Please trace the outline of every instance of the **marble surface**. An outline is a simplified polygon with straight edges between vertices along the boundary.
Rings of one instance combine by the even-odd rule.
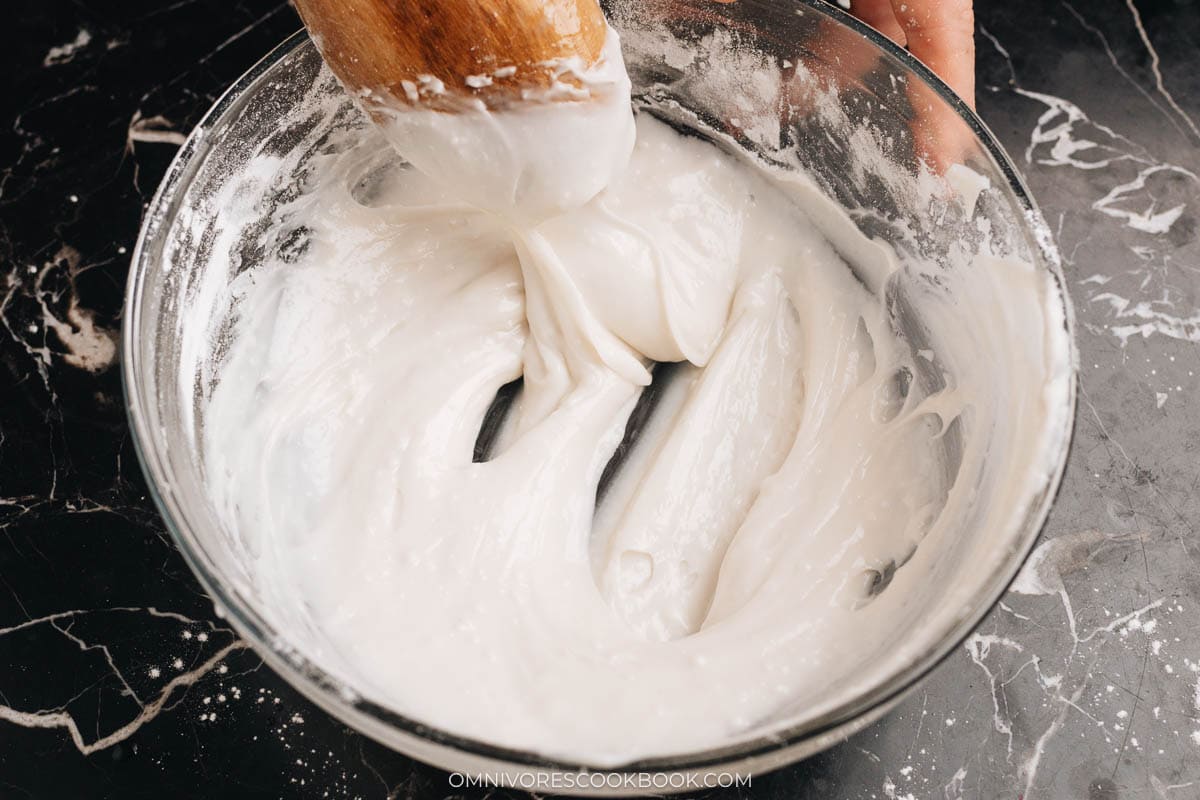
[[[127,433],[116,361],[122,292],[141,211],[184,135],[227,83],[298,26],[293,10],[272,0],[17,0],[0,47],[7,125],[0,133],[0,618],[0,798],[185,797],[452,797],[445,774],[392,753],[320,713],[277,677],[219,620],[173,546],[149,499]],[[1200,11],[1192,1],[1102,0],[1078,2],[983,2],[978,10],[980,112],[1017,161],[1058,238],[1078,316],[1082,393],[1072,454],[1060,496],[1028,568],[987,621],[899,709],[865,732],[805,763],[754,780],[752,788],[708,796],[861,799],[1056,798],[1181,800],[1200,797],[1200,425],[1200,245],[1196,240],[1200,193],[1200,70],[1196,70]]]

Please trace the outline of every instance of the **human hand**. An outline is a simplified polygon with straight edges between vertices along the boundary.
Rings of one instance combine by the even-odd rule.
[[[851,13],[911,53],[933,71],[970,106],[974,108],[975,62],[973,7],[972,0],[851,0]]]
[[[851,13],[914,55],[943,80],[969,107],[974,108],[975,62],[973,0],[850,0]],[[878,50],[865,46],[861,33],[822,14],[800,18],[815,21],[815,26],[799,35],[800,48],[781,45],[780,58],[796,62],[795,72],[784,69],[781,106],[804,115],[812,100],[806,96],[816,88],[838,92],[856,90],[856,81],[879,66]],[[962,163],[977,149],[975,133],[959,112],[922,79],[903,82],[911,112],[909,123],[915,156],[936,173],[943,174],[955,163]],[[660,4],[651,4],[664,18],[684,20],[703,29],[742,26],[754,28],[736,13],[730,14],[722,10],[737,7],[735,0],[660,0]],[[736,120],[745,113],[730,109],[728,131],[737,134]]]

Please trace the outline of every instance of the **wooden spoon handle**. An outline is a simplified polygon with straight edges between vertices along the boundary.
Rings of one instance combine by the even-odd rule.
[[[596,63],[606,42],[606,22],[596,0],[296,0],[297,9],[326,62],[348,89],[364,99],[451,110],[464,99],[476,99],[493,108],[519,100],[531,89],[551,87],[555,81],[573,81],[561,73],[562,60],[578,58],[582,67]]]

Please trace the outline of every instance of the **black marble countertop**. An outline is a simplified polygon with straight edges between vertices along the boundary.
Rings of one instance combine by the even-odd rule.
[[[457,797],[445,774],[388,751],[315,709],[272,672],[219,620],[164,530],[131,449],[116,366],[123,287],[142,211],[181,140],[224,87],[299,25],[292,8],[272,0],[17,0],[0,35],[5,128],[0,139],[0,798]],[[893,714],[838,747],[735,792],[764,798],[1181,800],[1200,797],[1200,282],[1197,214],[1200,209],[1200,12],[1193,0],[979,1],[979,110],[1022,170],[1059,241],[1079,323],[1082,389],[1074,445],[1062,490],[1035,555],[1015,587],[964,645]]]

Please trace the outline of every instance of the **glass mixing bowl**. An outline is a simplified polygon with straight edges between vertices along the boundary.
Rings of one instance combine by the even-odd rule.
[[[590,773],[589,780],[540,784],[583,794],[628,791],[623,775],[649,775],[655,790],[680,788],[688,777],[717,770],[747,773],[768,770],[806,757],[865,727],[893,707],[980,622],[1016,574],[1042,526],[1062,473],[1074,415],[1075,391],[1071,314],[1050,234],[1010,161],[980,119],[914,58],[853,18],[817,0],[750,0],[721,4],[703,0],[615,0],[605,8],[622,38],[637,107],[680,127],[699,130],[784,171],[803,173],[848,209],[862,232],[890,244],[900,258],[942,263],[961,240],[989,237],[993,251],[1023,260],[1051,278],[1045,349],[1063,372],[1047,389],[1047,412],[1037,450],[1023,469],[1035,476],[1001,527],[963,526],[930,568],[902,636],[907,655],[838,685],[821,709],[781,709],[777,718],[728,747],[600,769],[473,741],[405,716],[343,684],[293,646],[288,630],[276,629],[235,535],[223,529],[209,504],[199,447],[204,392],[214,378],[184,333],[184,320],[210,313],[214,287],[233,277],[208,269],[215,248],[227,249],[234,272],[256,264],[275,208],[304,191],[305,164],[367,123],[323,66],[308,37],[299,32],[258,63],[219,100],[182,147],[149,209],[133,261],[124,321],[124,382],[134,439],[156,501],[178,545],[218,608],[271,666],[320,707],[382,743],[444,769],[527,781]],[[226,217],[230,205],[256,209],[258,222],[236,229]],[[900,307],[895,319],[913,341],[920,341],[920,321]],[[970,166],[944,172],[961,199],[952,203],[940,174],[952,159]],[[953,462],[957,436],[946,435],[947,458]]]

